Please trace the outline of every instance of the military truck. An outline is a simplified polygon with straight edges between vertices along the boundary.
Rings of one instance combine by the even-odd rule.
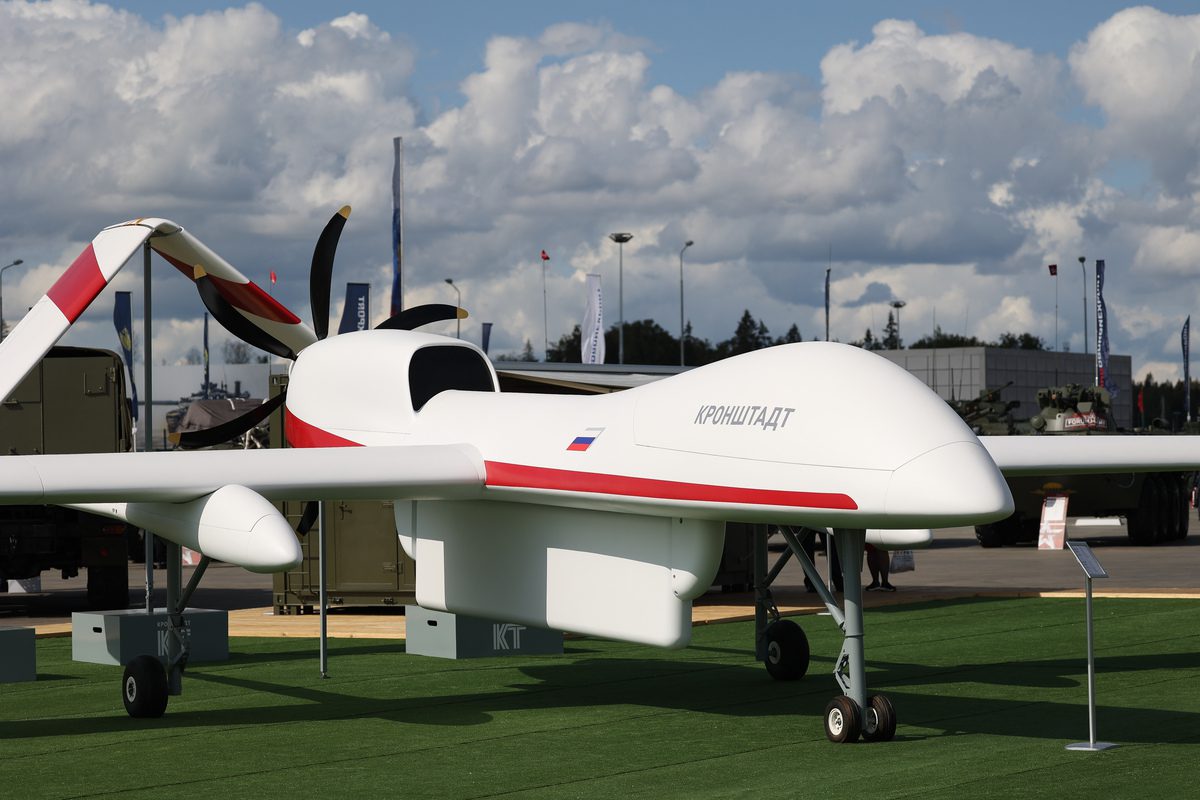
[[[132,448],[132,424],[121,358],[113,352],[89,348],[54,347],[0,406],[0,455],[57,454],[127,451]],[[7,591],[9,581],[36,578],[45,570],[58,569],[64,578],[73,578],[86,568],[88,605],[93,609],[124,608],[129,603],[127,525],[91,514],[55,506],[33,506],[0,506],[0,591]]]
[[[977,538],[983,547],[998,547],[1037,539],[1043,501],[1047,493],[1068,495],[1068,512],[1073,517],[1125,517],[1129,539],[1135,544],[1146,545],[1182,540],[1188,533],[1192,488],[1195,483],[1195,473],[1119,473],[1063,476],[1052,475],[1012,477],[1007,479],[1016,507],[1015,513],[1005,521],[976,527]],[[1070,384],[1038,390],[1037,395],[1039,410],[1028,422],[1035,435],[1151,435],[1118,432],[1111,413],[1110,393],[1102,388]],[[988,432],[1003,435],[1006,431],[994,430]]]

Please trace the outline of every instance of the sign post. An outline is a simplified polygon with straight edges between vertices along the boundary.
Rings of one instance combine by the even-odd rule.
[[[1067,750],[1096,752],[1116,747],[1114,743],[1096,741],[1095,673],[1093,631],[1092,578],[1105,578],[1109,576],[1086,543],[1078,542],[1067,542],[1067,546],[1075,557],[1086,577],[1086,618],[1088,673],[1089,741],[1065,745]]]

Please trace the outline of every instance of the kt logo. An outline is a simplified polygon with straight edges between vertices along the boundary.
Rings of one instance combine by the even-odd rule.
[[[526,626],[509,623],[495,623],[493,627],[493,650],[520,650],[520,633],[525,630]]]

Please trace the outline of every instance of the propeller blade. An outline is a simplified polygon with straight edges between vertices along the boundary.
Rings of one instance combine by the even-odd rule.
[[[433,322],[457,319],[465,319],[469,316],[466,310],[458,307],[446,304],[426,304],[405,309],[381,323],[375,329],[411,330]]]
[[[292,349],[256,326],[248,320],[223,297],[203,268],[196,265],[194,278],[196,286],[204,304],[216,320],[232,334],[250,344],[263,350],[287,359],[295,360],[296,354]]]
[[[264,420],[284,402],[286,392],[280,394],[248,412],[219,425],[202,430],[172,433],[168,439],[183,449],[194,449],[212,446],[226,442],[250,430]]]
[[[323,230],[314,249],[310,273],[310,302],[314,327],[318,340],[324,339],[328,335],[330,302],[332,275],[336,248],[346,221],[351,211],[351,207],[346,205],[333,215]]]
[[[301,536],[306,536],[316,522],[319,512],[319,503],[316,501],[309,501],[305,504],[301,520],[297,527],[296,532]]]

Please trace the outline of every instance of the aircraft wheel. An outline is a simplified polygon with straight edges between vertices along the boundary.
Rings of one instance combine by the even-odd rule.
[[[776,680],[798,680],[806,674],[810,659],[810,647],[806,636],[802,628],[792,620],[778,620],[768,625],[765,631],[766,651],[764,663],[769,674]]]
[[[857,704],[850,698],[844,695],[840,695],[832,699],[825,709],[824,720],[825,732],[829,740],[836,743],[853,743],[857,741],[861,732],[862,716]]]
[[[864,741],[891,741],[895,735],[897,722],[895,710],[889,698],[884,695],[876,694],[868,698],[867,706],[864,710],[862,724],[862,737]]]
[[[122,696],[127,713],[133,718],[154,718],[161,717],[165,711],[168,700],[168,688],[165,670],[161,662],[153,656],[142,655],[133,659],[125,668],[122,687]]]

